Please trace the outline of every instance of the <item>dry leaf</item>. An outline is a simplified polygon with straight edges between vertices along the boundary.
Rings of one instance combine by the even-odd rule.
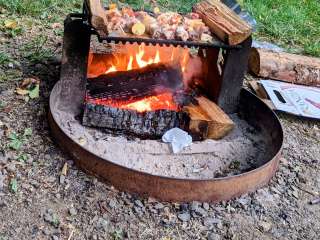
[[[37,78],[27,78],[23,79],[23,80],[20,86],[22,88],[27,88],[32,84],[40,84],[40,80]]]
[[[10,29],[16,29],[18,25],[18,22],[15,20],[5,20],[4,23],[5,28]]]
[[[19,95],[29,95],[27,96],[31,99],[34,99],[39,97],[40,81],[38,78],[27,78],[23,79],[19,87],[17,88],[16,89],[16,93]]]
[[[29,94],[29,91],[25,89],[17,88],[16,89],[16,93],[19,95],[25,95]]]

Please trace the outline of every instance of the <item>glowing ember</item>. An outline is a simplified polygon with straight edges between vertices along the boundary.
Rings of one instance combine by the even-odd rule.
[[[156,96],[152,96],[144,98],[144,99],[133,102],[128,101],[126,102],[115,101],[107,100],[102,98],[98,99],[93,99],[89,97],[88,96],[86,102],[98,105],[106,105],[112,107],[118,108],[139,111],[137,112],[154,111],[164,109],[177,111],[178,107],[175,103],[173,99],[173,97],[171,93],[163,93],[165,94],[160,94]]]

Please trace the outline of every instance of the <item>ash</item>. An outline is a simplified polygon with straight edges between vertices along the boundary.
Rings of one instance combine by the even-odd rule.
[[[178,178],[199,179],[209,179],[239,174],[261,166],[267,160],[264,159],[267,140],[263,138],[263,134],[256,130],[245,121],[241,119],[235,114],[229,115],[235,124],[235,128],[229,135],[222,139],[218,140],[208,140],[195,142],[178,154],[173,154],[169,145],[158,140],[142,140],[138,138],[128,138],[124,136],[116,136],[98,129],[85,127],[72,114],[59,111],[55,111],[55,117],[59,125],[72,139],[80,144],[87,150],[100,157],[116,164],[140,171],[155,175]]]

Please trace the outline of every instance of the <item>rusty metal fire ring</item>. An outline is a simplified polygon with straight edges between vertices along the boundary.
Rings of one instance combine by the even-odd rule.
[[[59,146],[73,158],[77,166],[89,174],[97,177],[121,190],[145,196],[151,196],[164,201],[186,202],[196,200],[210,202],[217,202],[223,200],[228,200],[248,192],[251,192],[268,183],[270,179],[274,174],[278,167],[283,141],[283,130],[278,118],[272,110],[263,102],[253,94],[246,90],[242,89],[240,101],[240,113],[250,124],[264,132],[270,140],[270,146],[268,160],[261,166],[255,169],[241,174],[228,177],[216,178],[206,180],[184,179],[173,178],[153,175],[128,168],[114,163],[98,156],[87,150],[69,137],[58,124],[53,114],[56,110],[55,102],[60,93],[57,86],[59,83],[54,87],[50,97],[50,105],[49,122],[52,132],[52,134]]]

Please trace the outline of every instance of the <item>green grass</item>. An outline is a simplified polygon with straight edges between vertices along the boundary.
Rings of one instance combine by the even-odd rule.
[[[45,43],[46,45],[48,39],[46,36],[40,35],[33,38],[33,39],[22,48],[22,54],[25,58],[34,63],[40,62],[44,61],[49,58],[53,55],[53,51],[45,46]]]
[[[3,52],[0,52],[0,65],[9,63],[11,60],[10,56]]]
[[[81,9],[82,4],[82,0],[0,0],[0,7],[5,8],[10,11],[19,14],[28,15],[36,17],[40,17],[44,18],[54,14],[67,13],[68,11]]]
[[[278,44],[293,52],[301,52],[315,56],[320,56],[320,0],[239,0],[242,6],[252,13],[258,23],[258,31],[255,35],[255,37]],[[48,19],[63,16],[70,12],[76,12],[80,10],[84,0],[0,0],[0,6],[15,14],[26,15],[44,19]],[[198,0],[159,0],[155,1],[147,0],[117,0],[113,1],[129,4],[135,8],[140,8],[149,9],[153,7],[156,2],[162,9],[169,9],[174,11],[185,12],[191,11],[191,7]],[[112,0],[102,0],[107,3]]]
[[[255,18],[258,23],[258,30],[257,37],[268,40],[280,45],[294,52],[297,50],[313,56],[320,56],[320,4],[319,0],[263,0],[265,1],[257,0],[244,0],[243,5]]]

